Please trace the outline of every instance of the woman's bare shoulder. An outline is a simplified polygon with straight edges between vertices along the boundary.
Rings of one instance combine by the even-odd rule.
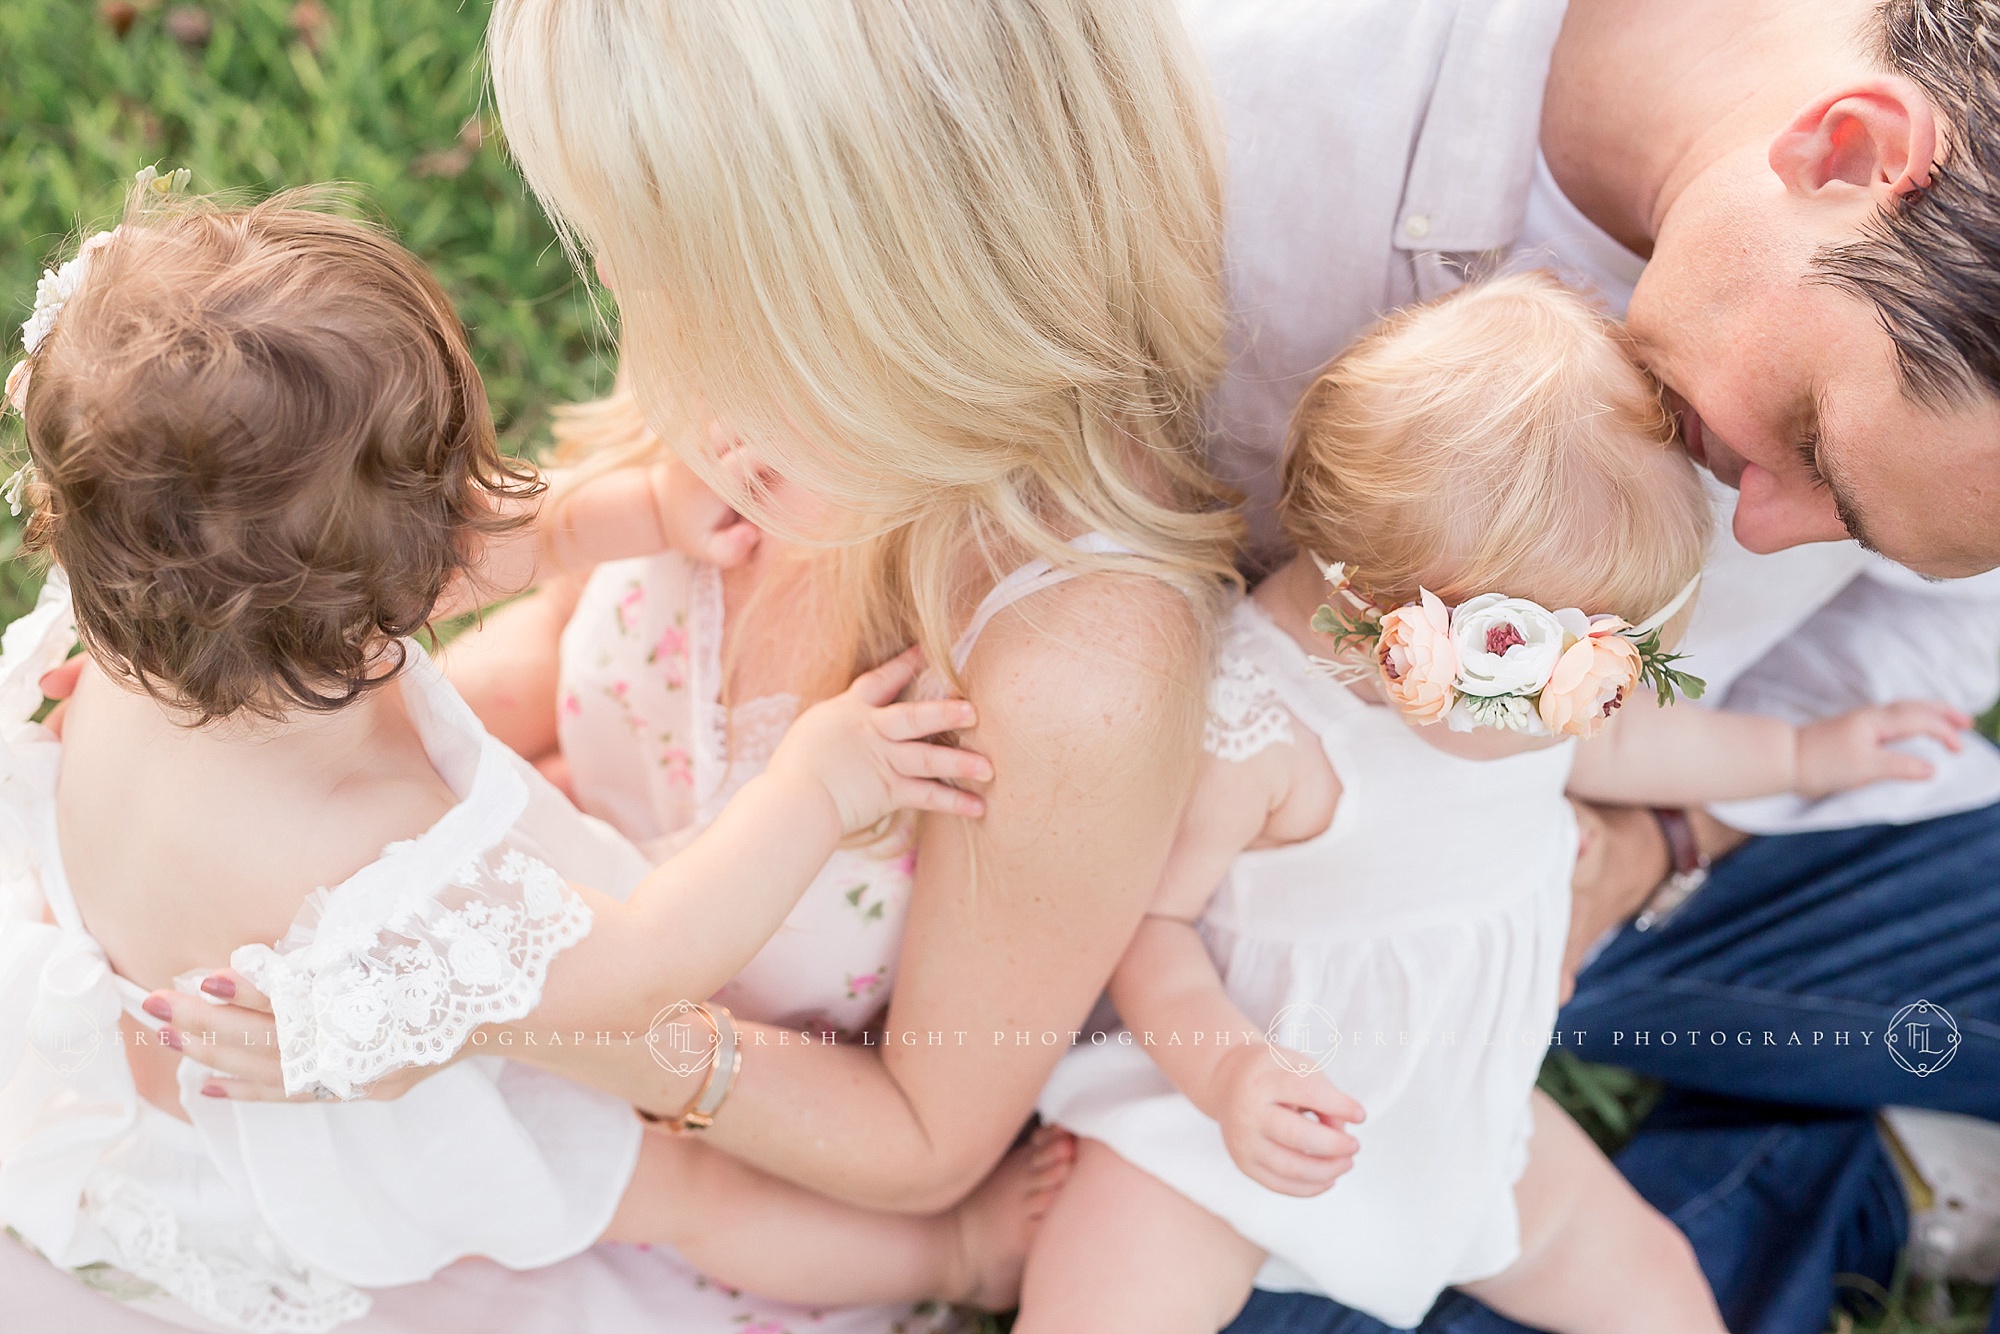
[[[984,630],[968,664],[968,682],[977,703],[982,696],[1003,709],[1020,700],[1052,720],[1075,724],[1106,714],[1127,717],[1185,703],[1184,696],[1205,686],[1213,634],[1192,602],[1181,592],[1153,576],[1098,573],[1078,577],[1037,593],[1002,610]]]

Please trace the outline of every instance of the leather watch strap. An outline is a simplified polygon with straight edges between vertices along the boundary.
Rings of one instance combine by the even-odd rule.
[[[1677,808],[1654,808],[1651,812],[1661,831],[1667,847],[1670,863],[1668,874],[1650,896],[1630,925],[1641,932],[1657,929],[1676,913],[1708,880],[1710,859],[1702,853],[1687,812]]]

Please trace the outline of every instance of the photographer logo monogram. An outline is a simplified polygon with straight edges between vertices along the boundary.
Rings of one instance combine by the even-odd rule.
[[[677,1076],[690,1077],[708,1067],[716,1057],[718,1043],[716,1031],[701,1015],[695,1002],[680,1001],[663,1009],[655,1015],[645,1035],[646,1050],[656,1063]]]
[[[1341,1043],[1340,1027],[1331,1014],[1320,1005],[1302,1002],[1288,1005],[1277,1011],[1266,1033],[1272,1056],[1281,1066],[1295,1074],[1303,1075],[1321,1072],[1331,1063]]]
[[[1926,1078],[1942,1070],[1951,1062],[1961,1044],[1961,1036],[1954,1017],[1942,1007],[1926,1000],[1919,1000],[1898,1010],[1890,1022],[1884,1039],[1893,1059],[1905,1071]]]

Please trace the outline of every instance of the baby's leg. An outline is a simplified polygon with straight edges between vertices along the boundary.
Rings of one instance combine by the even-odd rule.
[[[954,1210],[931,1216],[894,1214],[853,1207],[779,1180],[684,1136],[646,1133],[637,1170],[603,1240],[668,1246],[713,1280],[773,1299],[813,1305],[853,1305],[934,1299],[1003,1310],[1014,1303],[1030,1238],[1069,1171],[1075,1141],[1046,1127],[1002,1162],[976,1192]]]
[[[1213,1215],[1123,1159],[1101,1142],[1078,1140],[1075,1170],[1048,1214],[1030,1252],[1014,1334],[1104,1334],[1125,1329],[1140,1334],[1213,1334],[1239,1313],[1265,1254]]]
[[[1529,1163],[1515,1190],[1522,1230],[1522,1254],[1514,1265],[1493,1278],[1465,1285],[1464,1291],[1517,1322],[1561,1334],[1727,1334],[1707,1282],[1684,1235],[1638,1195],[1582,1131],[1552,1100],[1537,1092]]]

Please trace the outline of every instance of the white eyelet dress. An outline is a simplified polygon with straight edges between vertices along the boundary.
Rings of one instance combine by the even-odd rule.
[[[1223,760],[1240,760],[1302,728],[1317,738],[1343,787],[1330,827],[1308,842],[1240,853],[1199,924],[1235,1004],[1281,1045],[1302,1045],[1286,1022],[1313,1013],[1326,1076],[1365,1107],[1354,1168],[1317,1198],[1290,1198],[1260,1187],[1234,1167],[1217,1128],[1156,1070],[1138,1033],[1079,1048],[1060,1063],[1039,1103],[1044,1116],[1110,1148],[1221,1218],[1270,1254],[1258,1287],[1319,1292],[1397,1327],[1415,1326],[1445,1287],[1497,1274],[1519,1255],[1519,1230],[1512,1190],[1526,1161],[1532,1091],[1556,1015],[1577,833],[1565,792],[1573,742],[1492,762],[1452,758],[1428,744],[1394,710],[1369,704],[1312,668],[1305,652],[1251,601],[1235,610],[1211,692],[1207,748]]]
[[[38,681],[76,642],[66,583],[57,571],[33,612],[6,629],[0,665],[0,1220],[59,1267],[109,1265],[156,1286],[217,1327],[255,1331],[318,1332],[364,1315],[371,1300],[361,1289],[415,1283],[462,1256],[483,1255],[515,1269],[548,1265],[587,1249],[608,1224],[636,1165],[641,1127],[620,1100],[495,1056],[474,1056],[439,1072],[394,1102],[247,1103],[200,1097],[206,1071],[190,1056],[179,1067],[182,1122],[139,1098],[120,1042],[120,1010],[157,1029],[136,1006],[145,991],[113,973],[70,896],[57,839],[55,792],[62,745],[31,717],[41,702]],[[310,896],[283,942],[237,950],[230,962],[272,998],[287,1090],[321,1089],[346,1097],[398,1066],[446,1061],[482,1023],[522,1018],[537,1005],[549,960],[589,931],[591,915],[564,878],[625,895],[649,868],[635,847],[570,805],[531,768],[491,738],[415,643],[399,686],[430,758],[459,801],[430,829],[341,883]]]

